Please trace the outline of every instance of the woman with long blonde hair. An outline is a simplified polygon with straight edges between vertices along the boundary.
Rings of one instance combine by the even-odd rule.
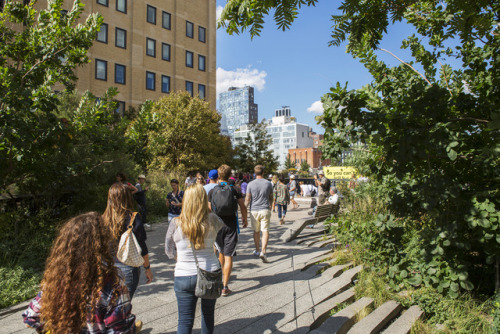
[[[225,225],[215,214],[209,211],[207,194],[202,185],[195,184],[186,189],[183,199],[181,215],[171,221],[166,235],[165,250],[168,257],[177,260],[174,275],[174,288],[178,305],[178,334],[191,333],[194,321],[196,305],[198,297],[195,296],[195,289],[197,278],[197,269],[193,251],[195,251],[198,262],[200,268],[209,271],[214,271],[220,268],[220,263],[214,253],[214,244],[218,231]],[[201,299],[202,323],[202,334],[214,333],[214,321],[215,299]]]
[[[134,201],[132,195],[127,186],[122,183],[116,182],[109,188],[108,195],[107,206],[105,211],[102,216],[106,228],[110,231],[112,238],[112,252],[115,257],[114,261],[116,266],[121,272],[124,277],[130,295],[130,299],[132,299],[139,283],[140,267],[133,267],[123,264],[116,258],[117,248],[121,236],[126,230],[132,217]],[[144,259],[144,264],[145,272],[148,284],[152,281],[153,277],[150,266],[149,260],[148,249],[146,243],[147,235],[140,214],[137,214],[133,223],[133,227],[132,231],[136,238],[141,249],[141,254]]]
[[[108,230],[101,227],[103,223],[100,215],[95,212],[90,212],[71,219],[63,225],[48,257],[46,267],[41,285],[41,291],[38,295],[30,304],[28,310],[23,313],[24,323],[40,332],[63,333],[134,333],[140,330],[141,323],[135,324],[135,317],[131,312],[131,306],[127,289],[119,277],[109,250],[110,235]]]

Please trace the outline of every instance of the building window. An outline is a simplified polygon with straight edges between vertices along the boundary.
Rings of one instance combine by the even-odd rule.
[[[156,24],[156,8],[152,6],[148,5],[147,6],[147,22],[154,24]]]
[[[193,82],[187,81],[186,82],[185,87],[187,92],[192,96],[193,96]]]
[[[198,55],[198,69],[201,71],[205,71],[205,63],[206,57],[201,55]]]
[[[198,87],[198,95],[200,99],[205,99],[206,95],[206,86],[201,84],[199,84]]]
[[[150,72],[146,72],[146,89],[149,90],[155,90],[155,73]]]
[[[186,67],[194,68],[193,67],[193,52],[187,51],[186,52]]]
[[[192,22],[186,21],[186,36],[192,38],[194,38],[194,26]]]
[[[198,32],[199,36],[199,41],[205,43],[206,41],[206,29],[203,27],[199,26]]]
[[[116,10],[123,13],[127,13],[127,0],[117,0],[116,3]]]
[[[126,47],[127,31],[125,30],[120,28],[116,28],[115,31],[115,46],[117,47],[126,49]]]
[[[115,65],[115,83],[121,84],[125,84],[126,82],[126,68],[124,65],[116,64]]]
[[[162,60],[169,61],[170,61],[170,57],[171,47],[169,44],[163,43],[162,44]]]
[[[169,93],[170,91],[170,77],[168,76],[162,75],[161,80],[161,89],[162,93]]]
[[[125,110],[125,106],[126,106],[124,101],[116,101],[117,105],[116,112],[122,115],[124,114]]]
[[[162,14],[162,27],[169,30],[171,29],[171,14],[167,12],[163,11]]]
[[[97,41],[104,43],[108,43],[108,24],[103,23],[100,27],[100,29],[97,35]]]
[[[146,53],[148,56],[155,57],[156,55],[156,41],[152,39],[148,38],[147,37]]]
[[[96,59],[95,68],[95,79],[100,80],[107,81],[107,61]]]
[[[110,1],[106,0],[97,0],[98,5],[99,4],[107,7],[108,6],[108,2]]]

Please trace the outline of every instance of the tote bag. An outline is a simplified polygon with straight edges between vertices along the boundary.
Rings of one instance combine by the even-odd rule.
[[[142,250],[138,243],[136,238],[133,232],[133,223],[138,212],[133,212],[131,219],[126,231],[121,236],[118,248],[117,257],[119,261],[126,265],[133,267],[138,267],[143,266],[144,260],[141,254]]]

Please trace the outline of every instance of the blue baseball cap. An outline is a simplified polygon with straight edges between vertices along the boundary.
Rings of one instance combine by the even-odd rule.
[[[214,169],[210,171],[208,175],[210,177],[208,178],[214,180],[218,178],[218,171],[215,169]]]

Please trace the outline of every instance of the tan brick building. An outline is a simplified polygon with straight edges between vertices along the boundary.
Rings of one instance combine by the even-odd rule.
[[[154,100],[174,91],[187,90],[194,96],[200,96],[210,102],[212,108],[216,108],[216,0],[84,0],[84,18],[91,13],[98,12],[104,17],[104,23],[93,46],[88,52],[92,62],[77,70],[78,80],[76,88],[80,91],[88,90],[100,97],[110,86],[118,87],[119,93],[115,98],[120,102],[120,109],[124,110],[130,106],[136,106],[148,99]],[[39,1],[36,7],[46,7],[46,1]],[[64,3],[70,9],[73,1],[68,0]]]

